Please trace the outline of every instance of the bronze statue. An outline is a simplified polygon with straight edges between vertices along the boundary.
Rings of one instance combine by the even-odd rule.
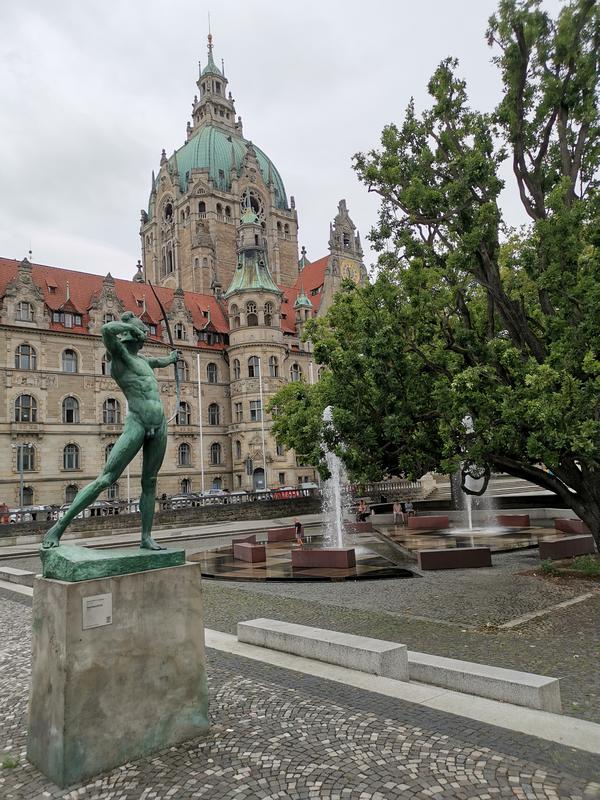
[[[61,537],[70,522],[105,490],[116,481],[142,447],[143,451],[140,504],[141,518],[141,548],[156,550],[166,549],[153,540],[151,533],[155,507],[157,474],[162,463],[167,443],[167,422],[160,397],[158,383],[152,370],[176,363],[181,354],[175,349],[166,358],[147,358],[139,354],[147,337],[147,327],[131,312],[125,312],[119,322],[115,321],[103,325],[101,333],[111,363],[111,375],[125,395],[129,408],[122,433],[109,454],[105,467],[99,477],[79,492],[65,514],[46,534],[42,543],[43,548],[59,547]]]

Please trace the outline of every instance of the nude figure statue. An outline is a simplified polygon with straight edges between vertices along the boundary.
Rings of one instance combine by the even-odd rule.
[[[118,320],[103,325],[101,333],[111,363],[111,375],[127,398],[129,409],[122,433],[109,454],[105,467],[99,477],[79,492],[65,514],[45,535],[42,544],[43,548],[59,547],[61,537],[70,522],[105,490],[116,481],[141,448],[143,448],[140,507],[141,515],[141,548],[156,550],[166,549],[153,540],[151,533],[155,507],[157,474],[163,460],[167,442],[167,423],[160,397],[158,384],[153,370],[175,363],[180,357],[179,351],[174,350],[166,358],[146,358],[139,353],[147,337],[147,327],[131,312],[127,312]]]

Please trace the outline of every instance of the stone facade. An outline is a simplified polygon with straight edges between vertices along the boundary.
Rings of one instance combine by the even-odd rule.
[[[150,328],[145,353],[165,356],[169,350],[167,329],[150,283],[155,284],[183,359],[179,369],[182,407],[169,426],[169,443],[158,481],[158,493],[175,494],[219,487],[236,491],[315,481],[315,470],[297,463],[294,452],[281,449],[270,434],[271,420],[265,410],[272,396],[289,380],[317,381],[320,374],[309,343],[300,341],[306,319],[325,313],[343,278],[366,281],[359,236],[342,199],[330,229],[328,255],[312,263],[303,249],[298,259],[298,214],[277,170],[262,150],[244,138],[224,74],[215,66],[210,39],[208,63],[200,75],[185,145],[168,159],[164,150],[156,177],[153,173],[149,206],[142,213],[141,235],[142,257],[132,282],[99,276],[0,258],[0,501],[14,508],[20,504],[22,475],[24,504],[63,504],[101,471],[108,449],[121,433],[126,401],[110,376],[100,332],[102,324],[130,309]],[[138,497],[141,462],[139,455],[108,493],[105,499]],[[177,411],[173,369],[156,372],[168,418]]]

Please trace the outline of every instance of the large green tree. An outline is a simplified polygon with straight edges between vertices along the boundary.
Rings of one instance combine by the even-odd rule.
[[[529,480],[558,494],[590,527],[600,545],[600,307],[599,88],[600,17],[594,0],[571,0],[553,20],[538,0],[502,0],[487,33],[503,83],[502,101],[491,114],[470,109],[465,85],[452,58],[442,62],[430,80],[431,107],[419,114],[411,101],[401,124],[384,128],[380,148],[354,158],[359,179],[381,198],[379,224],[370,236],[379,254],[379,274],[373,285],[342,290],[326,317],[308,327],[317,359],[329,368],[326,378],[317,387],[287,387],[275,401],[279,411],[275,424],[278,437],[318,464],[321,408],[330,403],[334,408],[335,431],[325,431],[356,477],[376,477],[402,470],[415,474],[467,460]],[[515,187],[530,223],[517,230],[506,229],[500,203],[502,164],[511,161]],[[464,417],[473,417],[474,429],[465,428]]]

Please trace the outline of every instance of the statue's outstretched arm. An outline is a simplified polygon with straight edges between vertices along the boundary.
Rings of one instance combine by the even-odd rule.
[[[145,357],[146,360],[150,367],[154,369],[166,367],[177,362],[181,357],[180,351],[176,350],[172,350],[169,356],[165,357]]]

